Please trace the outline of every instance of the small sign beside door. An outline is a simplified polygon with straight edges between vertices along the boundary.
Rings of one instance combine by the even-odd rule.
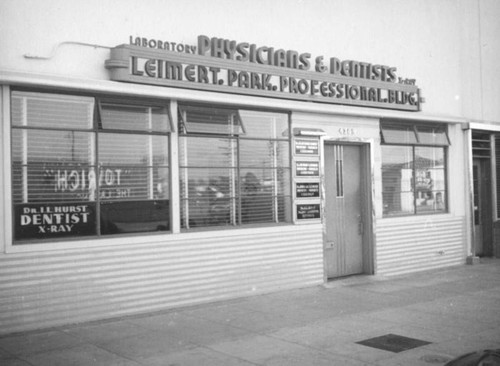
[[[319,151],[319,142],[316,138],[316,140],[306,139],[295,139],[295,154],[300,155],[306,155],[313,156],[318,155]]]
[[[299,198],[315,198],[319,197],[319,183],[317,182],[297,182],[296,185],[296,197]]]
[[[319,162],[315,161],[296,161],[296,176],[319,176]]]
[[[297,219],[299,220],[314,219],[318,219],[321,217],[320,210],[320,204],[297,204],[296,209]]]

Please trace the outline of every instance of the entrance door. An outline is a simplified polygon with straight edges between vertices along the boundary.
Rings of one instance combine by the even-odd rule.
[[[363,272],[363,232],[362,197],[363,193],[361,181],[362,177],[362,147],[358,145],[325,144],[325,215],[326,233],[325,250],[326,270],[328,278],[359,274]]]
[[[487,256],[492,255],[492,241],[493,237],[492,228],[492,206],[491,183],[491,176],[490,159],[480,159],[476,158],[473,162],[474,202],[474,221],[475,225],[474,240],[474,255],[481,256]]]

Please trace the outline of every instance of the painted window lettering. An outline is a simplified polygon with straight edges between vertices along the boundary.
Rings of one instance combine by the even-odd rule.
[[[170,124],[166,105],[162,102],[128,101],[82,96],[14,91],[12,95],[12,127],[13,153],[12,176],[15,183],[13,188],[14,222],[14,236],[16,244],[28,240],[115,234],[148,231],[165,231],[169,229],[169,161],[168,152]]]

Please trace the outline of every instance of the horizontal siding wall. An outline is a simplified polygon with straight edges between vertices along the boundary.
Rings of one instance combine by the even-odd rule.
[[[318,284],[323,283],[323,249],[321,225],[299,225],[252,230],[232,230],[218,235],[214,232],[208,232],[204,235],[179,234],[162,240],[152,235],[147,243],[76,250],[8,254],[0,256],[0,330],[1,334],[165,309]]]
[[[398,219],[381,219],[377,221],[376,238],[376,273],[382,275],[392,275],[408,273],[463,264],[466,258],[465,229],[465,219],[461,217],[447,217],[427,216],[426,218],[418,217],[411,221],[404,218]]]

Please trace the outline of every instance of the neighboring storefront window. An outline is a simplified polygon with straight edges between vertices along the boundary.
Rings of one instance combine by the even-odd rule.
[[[407,215],[438,213],[447,212],[446,156],[449,143],[446,127],[437,125],[417,124],[400,124],[392,121],[382,123],[381,127],[382,147],[382,172],[383,212],[384,216]]]
[[[221,108],[190,106],[181,106],[179,115],[181,136],[179,140],[180,154],[181,226],[186,229],[192,228],[260,223],[282,223],[291,221],[290,136],[287,114]]]
[[[14,216],[14,240],[69,237],[169,230],[169,177],[168,154],[170,123],[166,106],[159,103],[117,100],[80,96],[24,92],[12,92],[12,169]]]
[[[500,220],[500,134],[496,133],[494,134],[495,148],[495,167],[496,179],[495,183],[496,197],[496,216],[497,220]]]

